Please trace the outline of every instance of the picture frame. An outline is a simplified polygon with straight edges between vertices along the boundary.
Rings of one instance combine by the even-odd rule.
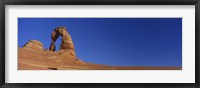
[[[37,87],[56,88],[63,88],[67,87],[71,88],[78,87],[97,87],[95,88],[102,87],[108,88],[113,87],[121,88],[125,87],[130,88],[134,87],[138,88],[140,87],[144,88],[153,87],[158,88],[162,87],[177,88],[196,88],[200,87],[199,73],[199,59],[200,57],[199,52],[200,48],[199,46],[200,40],[199,42],[200,32],[200,27],[199,23],[200,19],[200,0],[122,0],[73,0],[42,0],[38,1],[24,0],[2,0],[0,1],[1,5],[0,7],[1,11],[1,16],[0,18],[1,22],[0,26],[1,34],[0,44],[1,48],[0,50],[1,54],[0,53],[1,57],[0,63],[1,63],[0,67],[1,73],[0,72],[1,86],[3,88],[33,88]],[[195,5],[195,83],[91,83],[93,84],[85,83],[5,83],[5,75],[6,77],[5,71],[5,67],[6,63],[5,62],[6,57],[5,46],[6,48],[5,42],[6,38],[5,27],[5,16],[6,18],[5,11],[5,6],[8,5]]]

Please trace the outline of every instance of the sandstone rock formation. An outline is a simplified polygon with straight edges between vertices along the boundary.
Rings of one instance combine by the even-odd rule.
[[[59,55],[59,53],[58,52],[54,52],[49,50],[38,52],[38,50],[25,48],[26,47],[20,48],[19,46],[18,51],[18,70],[181,70],[181,67],[159,67],[137,66],[112,66],[97,64],[89,63],[81,61],[76,61],[75,64],[69,64],[63,63],[63,60],[66,60],[66,56]]]
[[[35,40],[30,40],[30,41],[26,43],[23,47],[26,48],[37,50],[44,50],[43,44],[39,41]]]
[[[55,28],[56,29],[52,32],[51,37],[52,41],[50,47],[49,48],[50,50],[55,51],[55,46],[56,48],[55,44],[54,44],[58,37],[61,36],[62,37],[62,41],[60,45],[60,49],[67,50],[72,49],[70,50],[74,50],[74,45],[72,41],[71,37],[67,31],[66,27],[59,27]]]
[[[55,43],[58,37],[60,36],[62,37],[62,41],[60,45],[60,50],[57,52],[61,55],[67,56],[66,57],[66,58],[65,62],[68,63],[75,63],[77,61],[75,52],[74,47],[74,45],[70,35],[67,31],[66,27],[56,27],[54,31],[52,32],[51,37],[52,41],[50,45],[49,50],[54,51],[55,51],[56,45],[55,47]]]

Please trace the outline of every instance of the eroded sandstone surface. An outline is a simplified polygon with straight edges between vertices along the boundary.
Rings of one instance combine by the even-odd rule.
[[[74,45],[72,39],[70,35],[67,31],[67,28],[65,27],[56,27],[54,31],[52,32],[51,37],[52,40],[50,45],[49,50],[53,51],[54,53],[55,51],[55,47],[56,49],[55,43],[58,37],[61,36],[62,41],[60,45],[60,50],[58,52],[59,54],[64,56],[66,57],[66,61],[65,59],[64,62],[69,63],[75,63],[77,60],[76,56],[75,51]]]

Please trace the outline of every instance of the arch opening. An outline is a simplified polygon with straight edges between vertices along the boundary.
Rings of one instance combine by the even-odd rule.
[[[71,37],[67,31],[66,27],[58,27],[52,32],[51,37],[52,40],[50,45],[49,50],[54,51],[56,51],[56,47],[55,43],[59,37],[60,35],[61,37],[61,42],[59,50],[62,49],[66,50],[71,49],[69,50],[74,50],[74,45],[72,41]]]

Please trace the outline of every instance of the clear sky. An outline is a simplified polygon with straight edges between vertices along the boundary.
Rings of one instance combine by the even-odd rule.
[[[30,40],[38,40],[43,43],[45,49],[49,48],[51,40],[51,34],[55,27],[60,26],[66,26],[68,31],[71,36],[75,46],[75,50],[77,57],[84,61],[99,64],[111,65],[118,66],[182,66],[182,18],[18,18],[18,45],[21,47]],[[56,50],[60,50],[59,49],[61,41],[61,37],[59,37],[56,42]]]

